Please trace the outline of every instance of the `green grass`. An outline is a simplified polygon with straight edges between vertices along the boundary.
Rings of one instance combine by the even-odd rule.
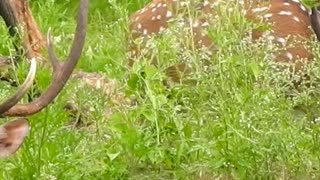
[[[214,39],[219,49],[213,56],[208,67],[201,63],[201,54],[186,49],[181,56],[187,58],[192,66],[193,72],[190,78],[197,81],[195,85],[177,84],[167,89],[162,82],[166,78],[162,70],[178,61],[178,52],[171,48],[176,39],[170,34],[150,42],[158,45],[160,53],[155,57],[161,60],[159,66],[155,67],[142,60],[129,69],[126,65],[126,43],[128,15],[147,4],[147,0],[127,1],[113,1],[91,0],[87,40],[83,54],[77,68],[90,72],[99,72],[118,81],[117,92],[124,92],[127,98],[135,101],[130,106],[126,103],[120,104],[114,99],[99,91],[80,86],[78,82],[72,79],[55,102],[39,113],[28,118],[32,128],[23,146],[14,156],[0,161],[0,179],[313,179],[320,179],[320,167],[319,80],[320,72],[318,59],[306,67],[310,75],[311,87],[302,86],[298,89],[293,88],[290,78],[272,70],[273,63],[268,61],[268,54],[272,49],[264,44],[259,45],[243,40],[252,27],[237,11],[225,13],[216,20],[216,26],[210,29],[210,36]],[[54,45],[58,55],[64,58],[68,52],[74,31],[77,1],[50,0],[46,1],[32,0],[31,5],[34,16],[44,33],[51,28],[56,39],[62,39]],[[62,109],[72,96],[82,111],[89,107],[90,113],[85,120],[92,123],[90,128],[70,128],[72,123],[68,113]],[[5,26],[2,24],[0,52],[5,55],[13,51]],[[40,69],[37,74],[37,82],[40,89],[44,90],[49,83],[50,73],[45,69]],[[1,82],[2,99],[16,90]],[[17,77],[22,80],[28,68],[24,63],[17,71]],[[319,48],[316,42],[311,42],[317,59],[320,57]],[[221,13],[234,4],[221,5]],[[113,114],[105,115],[105,110],[112,110]]]

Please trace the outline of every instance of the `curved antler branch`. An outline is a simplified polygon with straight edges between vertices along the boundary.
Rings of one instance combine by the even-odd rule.
[[[53,67],[53,79],[50,85],[46,91],[38,98],[29,104],[24,105],[20,104],[14,106],[10,109],[2,114],[4,116],[24,116],[34,114],[40,111],[48,105],[60,92],[63,88],[69,78],[79,59],[80,58],[85,41],[87,25],[87,20],[88,8],[89,0],[81,0],[80,6],[77,19],[77,24],[76,31],[72,46],[69,54],[66,61],[62,63],[60,63],[54,53],[53,46],[51,41],[48,42],[48,51],[50,60]],[[59,68],[57,68],[57,64],[59,64]]]
[[[36,59],[32,58],[31,61],[30,69],[26,79],[19,89],[18,90],[15,95],[8,99],[3,103],[0,106],[0,114],[4,113],[20,101],[23,96],[25,95],[32,85],[35,78],[36,70]]]

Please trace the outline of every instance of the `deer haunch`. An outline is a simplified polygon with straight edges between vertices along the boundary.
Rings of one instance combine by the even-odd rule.
[[[264,23],[269,25],[269,30],[264,30],[254,29],[252,32],[252,40],[258,40],[262,38],[266,38],[281,48],[273,52],[275,61],[281,63],[288,64],[294,72],[303,71],[304,64],[312,60],[313,56],[311,51],[308,47],[308,43],[313,37],[313,31],[311,25],[317,27],[316,23],[318,22],[317,18],[313,21],[310,20],[310,10],[297,0],[280,0],[256,1],[244,0],[241,4],[243,15],[250,21],[254,23]],[[161,35],[161,33],[170,27],[171,20],[183,17],[186,27],[190,27],[193,38],[194,46],[199,47],[214,48],[214,39],[210,39],[206,33],[207,28],[214,26],[210,18],[216,15],[215,8],[219,6],[219,1],[213,1],[205,0],[195,5],[190,5],[191,1],[180,0],[154,0],[143,8],[135,13],[130,17],[131,23],[129,28],[132,35],[133,40],[129,42],[129,65],[131,66],[135,60],[143,56],[143,51],[147,51],[143,43],[139,45],[134,42],[138,39],[143,39],[144,43],[151,37],[155,35]],[[201,12],[195,17],[188,16],[189,9],[196,7],[195,11]],[[179,80],[179,76],[172,79]],[[170,73],[174,75],[178,73]]]

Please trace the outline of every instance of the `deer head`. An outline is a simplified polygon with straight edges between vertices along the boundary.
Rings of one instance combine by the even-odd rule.
[[[36,60],[31,58],[31,64],[29,73],[25,81],[14,95],[0,105],[0,114],[2,117],[9,116],[26,116],[34,114],[40,111],[53,101],[65,85],[77,63],[81,55],[85,40],[89,0],[81,0],[77,20],[77,25],[74,40],[69,54],[67,58],[64,62],[60,62],[56,56],[53,49],[53,45],[50,38],[50,33],[48,33],[48,49],[49,57],[53,70],[52,75],[53,79],[49,87],[45,90],[41,96],[28,104],[18,104],[18,103],[32,85],[35,76],[36,68]],[[18,149],[27,133],[29,127],[27,119],[20,118],[20,119],[10,122],[0,126],[0,157],[8,156],[13,153]]]
[[[289,64],[295,72],[303,70],[303,64],[310,61],[313,57],[311,52],[306,45],[306,42],[312,38],[313,30],[308,27],[312,25],[318,37],[320,33],[319,26],[319,14],[316,8],[313,9],[313,14],[310,22],[310,11],[298,0],[282,0],[256,1],[244,0],[242,6],[245,17],[249,20],[257,23],[261,21],[270,25],[270,31],[267,32],[256,29],[252,31],[252,39],[256,40],[266,36],[275,44],[281,46],[280,50],[273,51],[274,60],[280,63]],[[191,30],[195,47],[206,47],[210,48],[214,47],[214,39],[210,39],[204,30],[211,25],[209,16],[215,14],[215,7],[219,1],[209,0],[204,0],[195,5],[186,5],[193,1],[177,0],[154,0],[140,10],[134,13],[130,18],[131,23],[129,29],[134,40],[130,42],[129,65],[133,64],[133,60],[138,58],[145,46],[142,45],[138,46],[133,41],[139,38],[146,40],[155,35],[160,34],[170,26],[169,20],[180,17],[184,17],[185,21],[185,26],[190,28]],[[189,10],[186,8],[194,8],[199,11],[204,15],[192,19],[188,14],[182,14]],[[166,74],[169,76],[176,76],[180,73],[171,72]],[[177,68],[168,67],[169,71],[181,69],[178,64]],[[179,80],[179,77],[172,78]]]

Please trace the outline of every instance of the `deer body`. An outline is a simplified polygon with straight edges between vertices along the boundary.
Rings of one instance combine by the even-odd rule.
[[[268,39],[272,40],[272,42],[280,46],[280,50],[278,52],[274,52],[275,60],[279,62],[294,64],[295,71],[299,71],[303,69],[303,64],[311,60],[312,60],[313,56],[310,49],[307,46],[307,41],[311,40],[313,33],[309,16],[310,14],[309,10],[302,4],[298,1],[290,0],[272,0],[268,3],[263,5],[264,6],[258,5],[250,9],[246,15],[249,19],[256,20],[257,17],[260,17],[263,21],[267,23],[271,26],[271,30],[266,32],[255,30],[252,33],[252,39],[258,39],[266,35]]]
[[[275,61],[282,63],[289,64],[295,72],[303,69],[303,64],[312,60],[313,56],[310,50],[307,46],[307,42],[313,37],[313,31],[311,27],[310,12],[299,0],[280,0],[256,1],[244,0],[241,5],[245,17],[250,21],[258,23],[261,22],[269,24],[270,30],[264,30],[254,29],[252,32],[252,39],[257,40],[263,37],[269,40],[280,47],[279,49],[274,51],[273,54]],[[169,27],[171,19],[183,16],[186,21],[185,25],[191,28],[191,32],[196,47],[203,47],[212,48],[214,45],[214,39],[210,39],[205,31],[207,27],[214,27],[209,18],[215,15],[215,8],[220,1],[213,1],[205,0],[196,5],[187,6],[187,1],[180,0],[154,0],[145,7],[132,15],[130,19],[131,20],[130,29],[134,41],[139,38],[148,39],[154,35],[158,35]],[[136,44],[131,42],[130,48],[129,65],[133,65],[134,59],[138,58],[145,47],[142,44],[139,49]],[[203,14],[195,18],[187,16],[185,12],[194,7]]]
[[[186,17],[187,13],[186,9],[187,5],[184,1],[170,0],[155,0],[147,5],[147,6],[133,14],[130,18],[131,19],[130,30],[131,31],[133,40],[140,38],[148,39],[151,36],[162,32],[167,29],[169,25],[169,21],[177,17],[181,14]],[[210,26],[205,17],[193,20],[194,19],[185,19],[183,16],[183,21],[185,27],[191,27],[194,37],[195,46],[199,48],[203,46],[210,48],[214,46],[213,42],[207,35],[202,32],[203,28]],[[210,5],[207,1],[200,5],[196,4],[196,9],[203,12],[208,15],[213,12]],[[138,57],[140,50],[133,42],[130,47],[130,52],[131,56],[130,58],[129,65],[133,64],[132,58],[133,59]]]

